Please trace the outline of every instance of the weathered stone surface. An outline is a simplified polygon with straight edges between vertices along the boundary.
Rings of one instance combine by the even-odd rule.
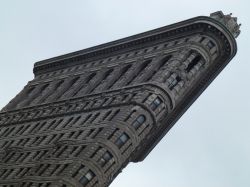
[[[34,69],[35,77],[0,113],[0,186],[9,187],[23,187],[34,186],[47,187],[51,186],[66,187],[103,187],[108,186],[129,162],[138,162],[143,160],[180,117],[234,56],[237,50],[235,38],[239,35],[239,26],[234,18],[229,15],[224,16],[222,12],[217,12],[208,17],[198,17],[109,43],[35,63]]]

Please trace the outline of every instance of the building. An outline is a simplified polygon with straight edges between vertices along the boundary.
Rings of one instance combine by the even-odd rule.
[[[194,101],[235,55],[237,48],[235,39],[240,33],[236,18],[226,15],[221,12],[217,12],[208,17],[198,17],[116,41],[61,56],[35,63],[34,70],[35,78],[27,84],[21,92],[6,106],[0,111],[0,187],[29,187],[33,186],[46,187],[107,187],[129,162],[140,162],[144,159]]]

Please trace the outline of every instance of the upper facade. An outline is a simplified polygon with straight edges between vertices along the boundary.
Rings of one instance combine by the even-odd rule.
[[[3,108],[0,114],[0,186],[31,186],[36,184],[40,186],[74,186],[99,187],[108,186],[128,163],[142,161],[187,109],[236,54],[237,48],[235,39],[240,32],[236,17],[217,12],[208,17],[202,16],[105,44],[35,63],[34,69],[35,78],[27,84],[21,92]]]

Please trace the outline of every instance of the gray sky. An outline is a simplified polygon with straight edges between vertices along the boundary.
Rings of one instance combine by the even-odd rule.
[[[0,0],[0,108],[1,108],[22,89],[27,82],[33,78],[32,70],[34,62],[96,45],[170,24],[200,15],[207,15],[218,10],[222,10],[226,13],[233,13],[243,25],[241,34],[237,40],[238,44],[238,54],[184,115],[144,161],[137,164],[130,164],[116,179],[110,187],[150,187],[154,186],[163,187],[250,187],[250,122],[249,118],[250,108],[250,93],[249,82],[250,66],[249,59],[250,29],[250,0],[210,0],[206,1],[190,0],[186,1],[152,0],[101,0],[73,0],[69,1],[63,0]]]

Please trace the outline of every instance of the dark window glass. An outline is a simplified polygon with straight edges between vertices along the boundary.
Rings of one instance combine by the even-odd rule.
[[[128,141],[129,137],[126,133],[124,133],[116,140],[115,144],[119,147],[117,148],[120,148]]]
[[[162,103],[162,100],[158,97],[151,103],[150,107],[153,111],[157,109],[156,108]]]
[[[117,83],[119,79],[120,80],[121,77],[127,72],[128,72],[128,71],[131,67],[133,65],[130,64],[126,66],[122,68],[122,69],[115,81],[108,87],[108,89],[112,87],[114,84],[115,86],[116,81]]]
[[[129,82],[126,83],[126,85],[128,85],[133,81],[134,81],[136,77],[142,73],[151,62],[153,60],[149,59],[151,60],[148,60],[144,62],[143,63],[140,67],[139,71],[133,75]]]
[[[139,115],[137,119],[133,122],[132,126],[136,129],[137,129],[145,122],[146,118],[144,115]]]
[[[172,90],[181,80],[182,79],[178,76],[176,76],[174,80],[169,84],[169,89]]]
[[[194,67],[194,66],[198,64],[198,63],[201,59],[201,56],[199,55],[197,56],[190,62],[185,70],[187,71],[185,72],[190,72]]]
[[[91,171],[89,170],[80,180],[79,182],[84,186],[86,186],[95,176],[95,174]]]
[[[209,48],[210,49],[211,49],[216,45],[211,41],[209,41],[207,45]]]
[[[87,84],[88,83],[95,77],[96,73],[94,72],[95,73],[91,73],[87,78],[85,83]]]
[[[113,158],[113,157],[110,152],[107,151],[101,158],[100,161],[102,167]]]

